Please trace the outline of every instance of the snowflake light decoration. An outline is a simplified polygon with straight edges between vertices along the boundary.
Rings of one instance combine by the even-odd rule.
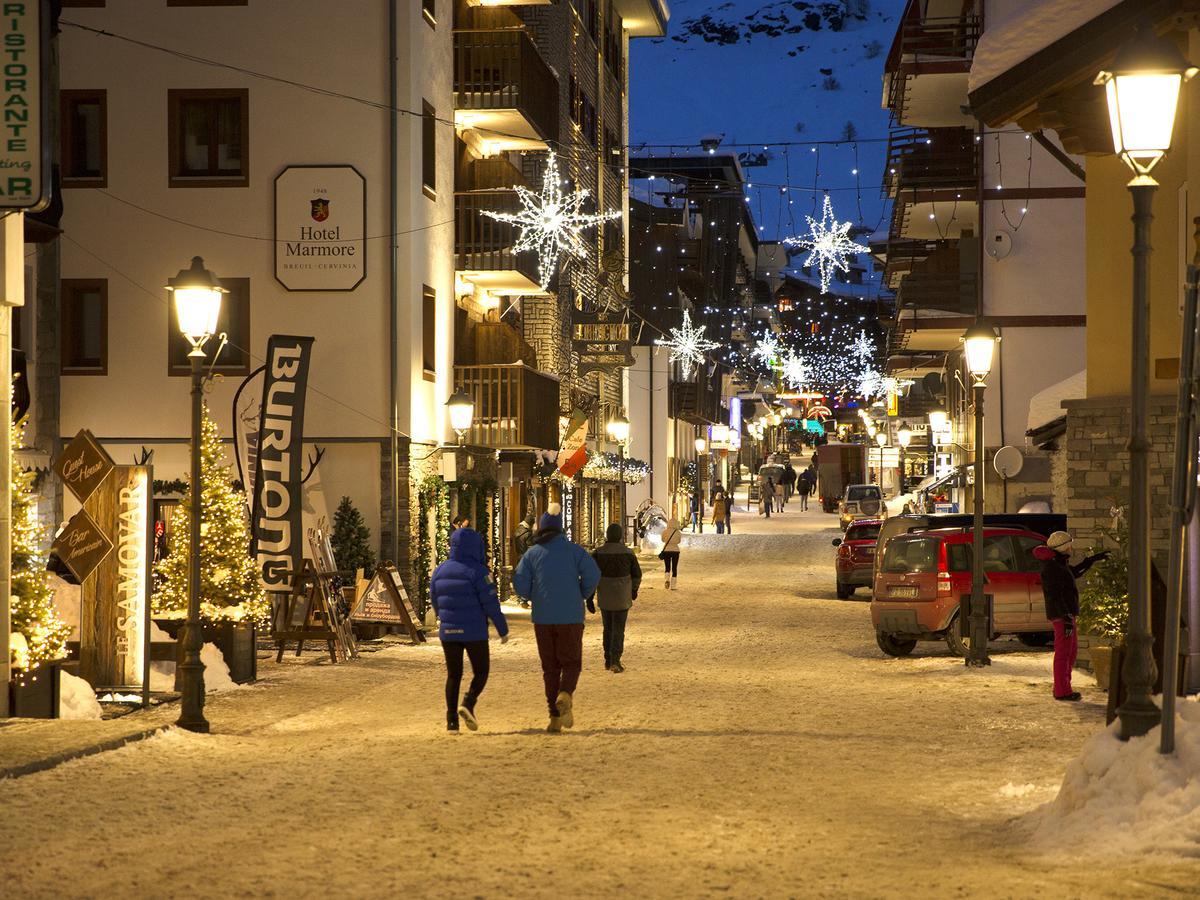
[[[865,330],[860,330],[859,334],[850,346],[849,351],[852,358],[858,364],[865,366],[872,360],[876,352],[876,347],[874,342],[866,335]]]
[[[779,339],[774,333],[769,332],[758,340],[752,351],[752,356],[757,359],[761,360],[764,364],[769,365],[780,356],[781,346]]]
[[[706,326],[694,327],[688,311],[684,309],[681,327],[677,329],[672,328],[668,339],[655,342],[669,348],[671,362],[680,362],[682,367],[681,375],[684,380],[690,379],[693,371],[704,360],[706,352],[716,348],[720,345],[704,338]]]
[[[784,240],[785,245],[799,246],[811,250],[804,266],[811,266],[816,262],[818,266],[822,294],[827,293],[835,271],[848,272],[850,268],[845,257],[869,252],[867,248],[851,240],[848,235],[852,222],[839,223],[834,214],[830,197],[825,194],[821,220],[815,220],[810,216],[805,216],[811,232],[808,237],[789,237]]]
[[[786,385],[793,390],[800,390],[804,387],[807,380],[807,370],[804,360],[799,353],[789,349],[783,361],[782,368],[782,378]]]
[[[914,385],[915,381],[908,379],[900,379],[889,376],[883,378],[881,382],[881,392],[887,394],[902,395],[906,389]]]
[[[512,249],[515,253],[534,251],[539,258],[539,283],[547,289],[556,270],[559,257],[564,251],[582,258],[586,256],[586,247],[580,236],[581,231],[621,216],[620,211],[613,210],[589,214],[582,211],[582,205],[590,194],[586,189],[564,194],[555,153],[551,151],[548,156],[541,193],[535,193],[522,186],[515,187],[522,208],[517,214],[483,210],[481,214],[495,220],[518,226],[521,231]]]
[[[883,382],[883,378],[880,373],[872,368],[865,368],[859,378],[858,392],[864,399],[868,399],[881,395],[884,389]]]

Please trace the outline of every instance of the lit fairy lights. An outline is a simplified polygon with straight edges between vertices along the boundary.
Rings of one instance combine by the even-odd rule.
[[[521,232],[512,248],[514,252],[534,251],[539,259],[539,283],[547,289],[555,273],[560,255],[565,252],[580,258],[586,258],[587,249],[580,237],[582,230],[622,216],[615,210],[590,214],[581,211],[583,204],[590,195],[586,189],[563,193],[555,152],[551,151],[548,155],[541,193],[535,193],[522,186],[515,187],[522,209],[515,214],[485,210],[480,213],[492,219],[518,226]]]
[[[806,386],[807,378],[807,371],[803,357],[798,352],[789,348],[783,357],[781,375],[785,386],[794,390],[801,390]]]
[[[695,327],[692,322],[688,311],[684,310],[682,323],[679,329],[671,328],[668,338],[655,342],[670,349],[670,361],[681,363],[681,375],[684,380],[688,380],[697,366],[702,363],[707,352],[716,348],[720,345],[704,338],[705,326]]]
[[[771,365],[781,354],[781,344],[777,336],[772,332],[768,332],[759,338],[751,352],[752,357],[767,365]]]
[[[810,251],[804,266],[812,266],[815,262],[818,267],[822,295],[827,293],[835,272],[849,272],[847,257],[867,253],[869,249],[851,240],[848,235],[852,222],[839,223],[834,214],[830,197],[826,194],[824,198],[821,220],[806,216],[810,231],[808,237],[790,237],[783,239],[785,245],[802,247]]]

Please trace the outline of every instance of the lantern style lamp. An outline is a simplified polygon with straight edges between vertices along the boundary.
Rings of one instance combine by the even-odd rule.
[[[448,400],[446,404],[449,414],[451,426],[458,436],[460,447],[463,443],[465,434],[472,427],[474,415],[474,401],[470,396],[461,391],[456,391]]]
[[[699,455],[705,453],[707,443],[704,437],[697,437],[694,441],[694,446],[697,454]]]
[[[626,416],[618,414],[607,423],[606,429],[611,440],[618,444],[619,463],[618,468],[619,500],[618,522],[622,525],[624,539],[624,528],[626,504],[625,464],[626,456],[626,446],[630,433],[630,422]]]
[[[615,443],[623,445],[628,441],[630,430],[630,421],[623,415],[617,415],[607,423],[606,429],[611,440]]]
[[[886,446],[888,442],[888,438],[886,434],[878,430],[874,437],[877,444],[881,449]]]
[[[897,433],[897,439],[901,448],[906,448],[910,445],[913,433],[908,427],[901,427]]]
[[[943,410],[939,409],[929,412],[928,417],[931,431],[936,432],[942,432],[946,430],[948,423],[948,414]]]
[[[192,259],[190,268],[181,271],[173,278],[168,280],[167,290],[172,293],[179,330],[193,347],[191,355],[203,357],[203,344],[216,332],[222,301],[222,294],[228,292],[221,285],[216,275],[206,269],[201,257],[197,256]]]
[[[1000,339],[994,328],[982,320],[977,320],[964,334],[962,338],[967,367],[976,387],[983,387],[992,368],[995,349]]]

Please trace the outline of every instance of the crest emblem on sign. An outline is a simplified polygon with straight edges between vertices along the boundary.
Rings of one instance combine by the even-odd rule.
[[[314,221],[318,222],[322,222],[328,219],[330,211],[330,201],[326,198],[319,198],[310,200],[311,206],[311,216]]]

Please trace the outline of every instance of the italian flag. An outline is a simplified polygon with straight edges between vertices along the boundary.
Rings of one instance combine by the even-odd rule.
[[[586,442],[588,426],[588,419],[581,411],[575,410],[572,414],[567,426],[557,458],[559,472],[566,478],[572,478],[582,469],[587,459]]]

